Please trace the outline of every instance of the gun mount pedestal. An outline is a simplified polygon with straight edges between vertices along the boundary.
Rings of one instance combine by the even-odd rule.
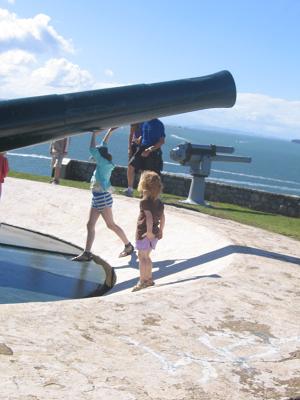
[[[183,203],[192,204],[196,204],[200,205],[209,206],[209,203],[205,202],[204,198],[205,186],[205,177],[203,176],[198,175],[194,174],[193,176],[192,174],[192,180],[188,197],[186,200],[182,200],[181,202]]]
[[[205,190],[205,178],[208,177],[211,169],[211,162],[214,161],[244,162],[248,163],[252,162],[250,157],[229,156],[222,154],[217,154],[217,152],[224,153],[233,153],[235,148],[231,147],[210,145],[199,145],[188,143],[183,144],[180,144],[175,148],[170,151],[170,158],[173,160],[178,162],[182,165],[189,166],[192,177],[192,180],[189,192],[188,198],[182,202],[190,204],[196,204],[205,206],[209,206],[209,204],[205,202],[204,198]]]

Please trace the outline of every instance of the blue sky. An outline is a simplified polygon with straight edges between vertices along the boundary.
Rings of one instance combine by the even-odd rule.
[[[243,131],[259,135],[289,138],[300,138],[300,0],[223,0],[189,0],[183,1],[159,0],[113,0],[107,1],[97,0],[0,0],[0,98],[11,98],[52,93],[60,93],[138,83],[147,83],[207,75],[225,69],[233,74],[238,92],[237,105],[231,109],[206,110],[167,118],[167,122],[190,126],[202,125]]]

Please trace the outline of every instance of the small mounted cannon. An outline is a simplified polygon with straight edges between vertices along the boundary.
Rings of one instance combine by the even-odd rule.
[[[216,153],[233,153],[235,148],[231,147],[210,145],[200,145],[188,143],[186,142],[177,146],[170,151],[170,158],[175,161],[180,163],[182,165],[190,167],[190,172],[192,176],[192,180],[188,197],[184,202],[186,203],[193,204],[207,205],[204,200],[205,184],[205,178],[209,176],[211,168],[212,161],[238,162],[251,163],[251,157],[231,156]]]

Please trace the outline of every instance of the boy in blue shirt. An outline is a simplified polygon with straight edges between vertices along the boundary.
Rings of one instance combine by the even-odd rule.
[[[136,153],[132,157],[129,162],[130,166],[134,167],[136,173],[137,172],[147,170],[153,171],[160,175],[163,168],[163,164],[161,147],[165,142],[165,129],[163,123],[158,119],[153,119],[143,123],[141,129],[141,134],[139,147]],[[129,187],[125,192],[125,194],[131,197],[132,196],[133,188]]]

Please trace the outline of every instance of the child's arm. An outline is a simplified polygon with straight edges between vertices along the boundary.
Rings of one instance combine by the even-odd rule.
[[[144,211],[146,218],[146,224],[147,228],[146,237],[150,240],[154,239],[155,237],[155,235],[153,233],[153,217],[151,211],[147,210],[144,210]]]
[[[104,137],[103,142],[103,143],[107,144],[113,131],[119,128],[117,127],[112,127],[114,128],[109,128],[107,132]]]
[[[99,131],[93,131],[91,137],[90,148],[96,148],[96,136],[101,132]]]
[[[90,148],[96,148],[96,136],[97,136],[104,130],[102,129],[98,130],[94,130],[92,133],[91,138]],[[109,128],[103,139],[103,143],[107,144],[110,137],[113,131],[117,129],[116,127],[114,128]]]
[[[163,213],[160,220],[160,224],[159,228],[158,239],[162,239],[163,235],[163,232],[165,224],[165,214]]]

